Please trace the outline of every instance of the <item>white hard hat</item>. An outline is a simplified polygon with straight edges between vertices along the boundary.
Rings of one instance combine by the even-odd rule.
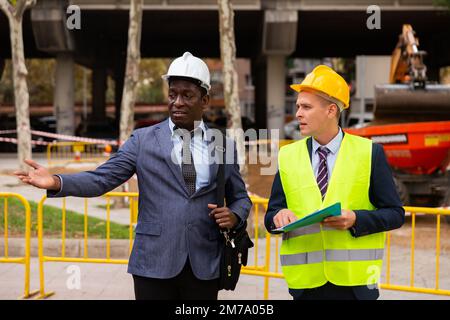
[[[202,60],[194,56],[189,52],[185,52],[182,56],[177,58],[173,61],[169,67],[167,74],[163,75],[162,78],[168,81],[170,77],[186,77],[195,79],[200,81],[200,86],[204,88],[208,91],[211,89],[210,82],[210,73],[206,63]]]

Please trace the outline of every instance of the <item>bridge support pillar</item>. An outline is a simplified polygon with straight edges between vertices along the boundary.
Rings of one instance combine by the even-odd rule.
[[[74,61],[71,53],[59,53],[56,55],[55,78],[54,105],[54,112],[56,117],[57,131],[58,134],[70,135],[74,135],[75,131],[74,89]]]
[[[285,91],[286,79],[285,56],[281,55],[271,55],[267,57],[267,97],[267,127],[269,130],[274,129],[279,129],[279,139],[284,138],[285,108]]]
[[[259,128],[278,129],[280,138],[284,137],[285,108],[286,72],[285,61],[287,56],[295,50],[297,34],[297,11],[277,10],[266,10],[264,13],[264,19],[262,45],[262,54],[258,59],[254,59],[252,65],[255,81],[255,107],[256,112],[255,119]]]
[[[106,68],[102,67],[98,67],[94,66],[92,74],[92,118],[93,122],[102,122],[106,120],[106,99],[107,79],[107,75]]]

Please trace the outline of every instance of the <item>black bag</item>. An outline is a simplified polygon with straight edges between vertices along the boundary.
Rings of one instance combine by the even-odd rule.
[[[242,226],[235,230],[221,230],[221,233],[224,237],[224,243],[223,250],[220,262],[220,269],[219,290],[234,290],[239,278],[242,265],[246,266],[248,257],[248,249],[254,246],[246,230],[247,222],[245,221]],[[223,136],[222,153],[222,161],[219,165],[217,180],[217,207],[224,207],[225,185],[225,174],[224,169],[225,153],[226,139],[224,134]],[[216,148],[216,152],[220,148]]]
[[[223,231],[225,244],[224,245],[220,263],[220,277],[219,290],[234,290],[239,278],[242,265],[246,266],[248,257],[248,249],[254,246],[249,236],[246,229],[247,224],[245,221],[244,225],[237,230]]]

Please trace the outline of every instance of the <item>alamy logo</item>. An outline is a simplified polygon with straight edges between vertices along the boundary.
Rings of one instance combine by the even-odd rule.
[[[380,268],[376,265],[372,265],[367,267],[366,273],[370,276],[368,276],[366,284],[369,290],[370,289],[375,289],[377,288],[377,284],[380,278],[381,272]]]
[[[75,5],[71,5],[67,7],[66,13],[70,15],[67,19],[66,24],[66,25],[69,30],[73,30],[75,29],[80,30],[81,28],[81,10],[79,6]]]
[[[371,5],[367,8],[366,12],[371,15],[367,18],[366,25],[369,30],[377,29],[381,29],[381,8],[377,5]]]
[[[71,265],[67,267],[66,273],[70,275],[66,281],[66,285],[69,290],[80,290],[81,288],[81,270],[79,266],[77,265]]]

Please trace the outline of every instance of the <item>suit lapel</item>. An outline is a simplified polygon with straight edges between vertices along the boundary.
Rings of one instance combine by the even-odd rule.
[[[312,137],[308,137],[307,140],[307,147],[309,154],[310,162],[312,162]]]
[[[211,158],[211,163],[209,166],[209,180],[208,185],[202,188],[195,193],[194,192],[193,197],[196,197],[204,194],[210,191],[216,187],[217,176],[219,165],[219,151],[217,151],[215,141],[208,141],[208,153],[213,147],[212,155],[211,153],[212,160]]]
[[[211,155],[213,158],[209,167],[210,171],[209,184],[211,184],[215,182],[216,180],[219,164],[219,153],[216,148],[216,144],[213,140],[213,142],[209,142],[209,144],[213,144],[214,150],[213,154]]]
[[[168,119],[159,124],[155,131],[156,138],[161,149],[163,157],[173,174],[178,181],[181,186],[188,195],[188,191],[185,184],[182,174],[180,166],[172,161],[172,156],[171,154],[174,147],[171,138],[171,132],[169,128]]]

